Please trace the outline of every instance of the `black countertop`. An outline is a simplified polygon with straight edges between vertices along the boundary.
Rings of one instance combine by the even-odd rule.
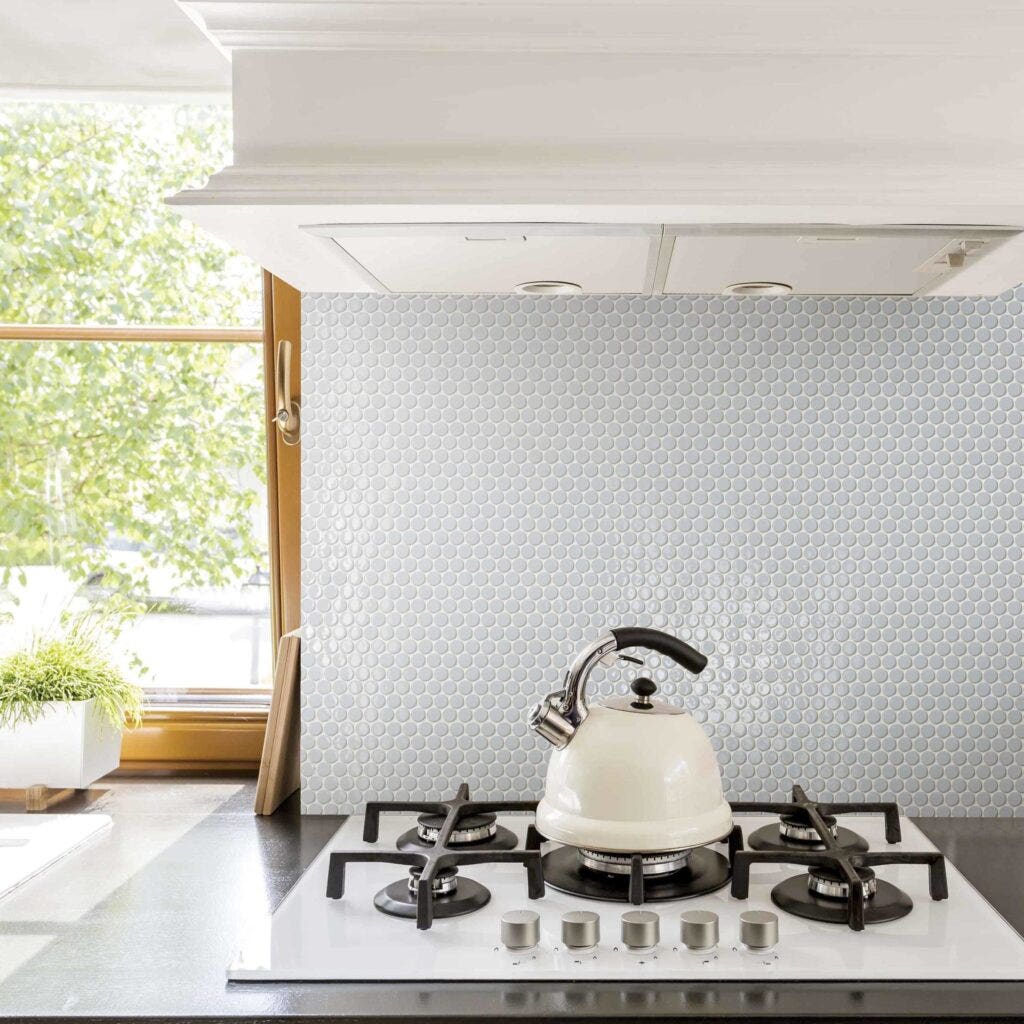
[[[436,1023],[504,1017],[521,1023],[571,1017],[575,1021],[633,1021],[643,1018],[696,1021],[800,1020],[1024,1021],[1024,983],[646,983],[460,983],[456,984],[226,983],[224,969],[250,926],[278,901],[338,827],[341,819],[299,815],[294,801],[271,819],[252,816],[253,784],[248,780],[116,781],[91,794],[91,808],[113,815],[116,827],[0,904],[0,1018],[23,1021],[144,1019],[148,1021],[392,1021],[400,1017]],[[913,819],[1018,931],[1024,932],[1024,819]]]

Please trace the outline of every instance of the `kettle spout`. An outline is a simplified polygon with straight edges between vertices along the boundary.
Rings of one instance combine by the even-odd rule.
[[[554,698],[562,695],[556,694],[546,698],[535,706],[530,713],[529,720],[529,726],[558,749],[564,748],[572,738],[575,732],[575,727],[560,711]]]

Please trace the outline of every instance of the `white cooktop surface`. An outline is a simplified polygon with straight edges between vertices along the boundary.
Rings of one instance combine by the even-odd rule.
[[[753,865],[749,900],[733,900],[727,888],[696,899],[645,904],[661,916],[661,944],[650,954],[626,952],[620,941],[620,914],[633,908],[625,904],[600,903],[566,895],[548,887],[543,899],[527,899],[525,871],[521,865],[477,865],[460,870],[488,887],[493,897],[485,908],[463,917],[435,920],[430,931],[417,931],[414,921],[387,916],[373,907],[373,894],[406,873],[405,867],[385,864],[348,864],[344,897],[336,901],[325,898],[329,853],[335,849],[372,849],[361,841],[363,818],[347,820],[227,971],[232,980],[453,980],[767,980],[920,979],[983,980],[1024,979],[1024,941],[948,861],[948,900],[932,902],[925,865],[879,867],[876,874],[909,893],[915,905],[908,917],[855,932],[848,927],[807,921],[779,911],[770,900],[771,887],[803,869],[784,865]],[[692,955],[679,942],[679,913],[685,909],[714,910],[720,917],[721,943],[714,955]],[[542,941],[530,954],[512,955],[499,942],[499,920],[507,910],[528,908],[540,913]],[[864,836],[874,850],[930,851],[936,849],[908,819],[901,819],[903,842],[890,847],[884,841],[882,816],[842,816],[843,825]],[[738,945],[739,914],[757,908],[779,914],[780,942],[769,954],[753,955]],[[565,911],[596,910],[601,916],[601,942],[596,951],[582,956],[565,950],[560,941],[560,917]],[[382,815],[378,849],[393,849],[398,836],[414,823],[415,815]],[[777,818],[741,814],[736,819],[746,835]],[[506,815],[498,820],[523,838],[532,816]]]

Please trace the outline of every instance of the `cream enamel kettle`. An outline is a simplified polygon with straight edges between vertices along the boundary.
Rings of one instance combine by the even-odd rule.
[[[652,698],[657,686],[649,679],[634,680],[631,697],[615,697],[588,707],[585,694],[588,677],[597,663],[613,664],[623,649],[642,646],[666,656],[696,675],[704,669],[708,659],[682,641],[658,630],[634,627],[614,629],[581,652],[566,675],[564,687],[541,701],[530,713],[529,725],[556,747],[550,758],[544,794],[536,813],[537,829],[550,840],[591,850],[634,853],[682,850],[720,840],[732,830],[731,810],[723,795],[720,773],[713,748],[705,732],[683,708]]]

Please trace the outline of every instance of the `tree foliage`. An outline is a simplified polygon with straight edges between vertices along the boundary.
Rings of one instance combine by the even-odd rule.
[[[19,323],[174,324],[254,324],[258,315],[258,276],[255,266],[221,245],[164,204],[162,199],[185,186],[197,184],[225,162],[229,147],[229,116],[224,108],[63,104],[11,104],[0,108],[0,259],[4,274],[0,300],[0,321]]]
[[[263,464],[262,405],[257,347],[209,343],[9,342],[0,346],[0,565],[59,564],[75,579],[124,577],[126,566],[117,546],[140,550],[144,565],[171,568],[187,585],[217,585],[255,571],[261,554],[252,526],[256,480]],[[208,237],[165,205],[162,197],[205,176],[223,162],[228,144],[228,113],[218,108],[134,107],[68,104],[12,105],[0,109],[0,321],[11,323],[150,324],[234,324],[255,322],[258,300],[258,269]]]

